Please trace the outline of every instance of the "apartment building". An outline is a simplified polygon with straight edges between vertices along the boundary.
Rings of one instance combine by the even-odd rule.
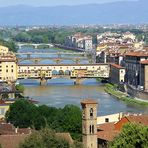
[[[144,87],[144,83],[147,83],[145,82],[146,80],[146,75],[148,75],[147,70],[147,62],[146,62],[148,59],[148,53],[146,52],[130,52],[125,55],[125,59],[126,75],[126,82],[131,85],[137,88],[142,88]],[[145,85],[146,89],[148,88]]]
[[[0,80],[5,81],[15,81],[17,78],[17,61],[16,56],[12,53],[6,53],[8,54],[4,54],[0,55]]]
[[[120,65],[115,64],[111,64],[110,71],[110,82],[114,84],[124,83],[125,81],[125,68],[120,66]]]
[[[84,49],[87,50],[92,50],[93,46],[92,48],[93,44],[92,46],[92,37],[88,35],[89,36],[86,36],[81,33],[77,33],[71,36],[69,36],[65,38],[65,46],[71,47]]]

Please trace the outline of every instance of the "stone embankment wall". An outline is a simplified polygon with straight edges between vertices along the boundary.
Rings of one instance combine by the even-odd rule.
[[[148,100],[148,92],[144,92],[139,90],[137,90],[128,85],[127,86],[127,93],[134,97],[136,97],[144,100]]]

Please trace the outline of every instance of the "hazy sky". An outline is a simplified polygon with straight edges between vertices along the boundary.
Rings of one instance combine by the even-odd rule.
[[[129,0],[0,0],[0,6],[4,6],[17,5],[22,4],[34,6],[47,6],[62,5],[74,5],[81,4],[96,3],[103,3],[108,2],[123,1],[131,1]]]

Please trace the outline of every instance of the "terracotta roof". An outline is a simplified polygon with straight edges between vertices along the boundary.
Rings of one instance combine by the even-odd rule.
[[[115,129],[114,122],[108,122],[110,123],[99,124],[97,127],[98,130],[106,131],[104,130],[108,131],[113,130]]]
[[[122,69],[125,68],[117,64],[111,63],[111,66],[115,67],[119,69]]]
[[[143,57],[148,56],[148,53],[142,52],[130,52],[124,55],[129,56],[130,56]]]
[[[127,118],[129,122],[139,123],[140,124],[147,125],[148,127],[148,115],[142,115],[134,116],[133,115],[125,117]]]
[[[29,134],[23,134],[19,135],[0,135],[0,143],[2,147],[3,148],[14,148],[19,147],[19,144],[25,140],[25,138],[29,136]]]
[[[148,60],[143,60],[145,61],[140,61],[141,64],[148,64]]]
[[[107,141],[111,141],[121,132],[114,130],[110,130],[112,131],[99,131],[97,134],[97,138]]]
[[[96,100],[90,99],[83,99],[85,100],[81,100],[81,104],[98,104]]]

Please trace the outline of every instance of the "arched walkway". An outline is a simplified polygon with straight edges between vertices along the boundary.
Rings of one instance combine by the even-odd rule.
[[[71,73],[71,71],[67,70],[65,71],[65,75],[70,75]]]

